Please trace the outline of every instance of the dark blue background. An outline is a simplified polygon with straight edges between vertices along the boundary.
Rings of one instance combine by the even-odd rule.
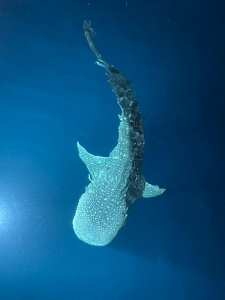
[[[87,1],[57,0],[0,0],[0,296],[0,300],[91,299],[215,300],[225,299],[225,230],[224,219],[225,211],[224,184],[225,180],[224,107],[225,86],[224,80],[225,27],[224,17],[225,11],[223,1],[191,0],[153,1],[121,0],[109,1],[91,0]],[[119,121],[117,115],[120,111],[104,75],[105,71],[94,64],[95,57],[89,48],[83,33],[82,26],[84,19],[91,19],[96,32],[95,43],[105,59],[125,73],[133,81],[141,111],[145,117],[144,124],[146,143],[143,172],[148,182],[168,189],[162,197],[137,200],[131,209],[126,225],[113,242],[105,247],[92,247],[78,240],[73,231],[72,221],[78,200],[88,182],[88,172],[78,156],[76,145],[77,139],[90,153],[105,156],[116,146]]]

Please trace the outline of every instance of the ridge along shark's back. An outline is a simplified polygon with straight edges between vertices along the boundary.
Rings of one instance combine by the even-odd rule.
[[[88,42],[91,49],[97,57],[97,64],[105,68],[108,72],[106,75],[111,87],[117,98],[117,102],[121,108],[123,114],[118,118],[120,119],[118,143],[108,157],[95,156],[87,152],[79,143],[77,144],[80,157],[86,165],[90,173],[89,178],[91,182],[86,188],[85,192],[80,198],[73,221],[73,228],[78,238],[91,245],[102,246],[109,244],[114,239],[118,232],[124,224],[131,204],[138,198],[142,197],[154,197],[162,194],[165,190],[147,183],[140,171],[143,161],[144,145],[145,143],[141,116],[138,110],[138,104],[135,96],[130,88],[131,84],[130,80],[120,71],[109,64],[103,59],[93,43],[91,36],[94,32],[91,26],[91,22],[84,21],[83,29]]]

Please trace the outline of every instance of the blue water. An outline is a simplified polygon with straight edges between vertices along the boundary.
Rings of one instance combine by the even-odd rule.
[[[9,300],[113,299],[190,300],[225,300],[225,232],[224,217],[225,213],[224,190],[225,175],[224,112],[224,62],[225,44],[224,3],[217,1],[116,0],[112,1],[42,0],[1,0],[0,5],[0,300]],[[120,111],[105,77],[105,71],[95,64],[95,56],[91,51],[83,34],[82,25],[85,19],[90,19],[97,34],[94,41],[105,59],[123,72],[132,80],[144,121],[145,139],[146,143],[143,172],[148,182],[167,188],[166,193],[157,198],[137,200],[132,206],[126,225],[112,243],[105,247],[94,247],[81,242],[73,232],[72,221],[79,198],[88,182],[88,172],[78,155],[76,144],[77,140],[92,154],[106,156],[116,146],[119,121],[117,115]]]

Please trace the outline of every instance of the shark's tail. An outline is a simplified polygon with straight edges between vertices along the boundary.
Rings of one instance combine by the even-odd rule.
[[[108,71],[106,75],[109,83],[111,87],[117,98],[117,101],[120,106],[122,110],[122,115],[119,119],[124,118],[129,122],[130,126],[130,135],[132,148],[132,152],[134,156],[134,159],[132,167],[131,177],[133,177],[128,179],[129,185],[127,193],[127,206],[129,207],[132,203],[134,199],[141,197],[144,189],[145,181],[144,176],[140,173],[140,169],[142,165],[143,161],[144,143],[145,145],[143,127],[141,115],[138,109],[138,103],[134,94],[131,89],[131,82],[126,76],[126,75],[104,60],[102,56],[96,48],[91,37],[95,35],[94,29],[91,26],[91,22],[85,20],[83,25],[83,29],[90,48],[97,57],[97,64],[103,67]]]
[[[95,30],[91,27],[91,21],[87,21],[85,20],[83,25],[83,29],[90,48],[97,58],[97,64],[105,68],[108,72],[106,75],[113,92],[117,95],[117,101],[121,108],[123,112],[123,116],[128,120],[131,126],[132,130],[131,137],[137,142],[140,147],[142,142],[144,146],[144,140],[142,120],[141,115],[138,110],[138,104],[135,95],[131,89],[131,81],[127,78],[125,74],[121,72],[103,59],[101,54],[96,48],[91,37],[95,35]]]

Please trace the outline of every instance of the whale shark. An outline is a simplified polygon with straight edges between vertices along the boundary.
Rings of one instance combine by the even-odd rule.
[[[116,236],[120,230],[125,224],[130,208],[136,199],[143,197],[154,197],[162,194],[166,190],[157,185],[153,185],[147,182],[141,172],[141,167],[143,163],[143,158],[145,141],[141,114],[138,109],[138,104],[136,97],[131,88],[131,82],[125,75],[116,68],[105,61],[94,45],[92,38],[95,34],[90,21],[84,21],[83,30],[90,48],[97,58],[96,63],[107,71],[106,76],[111,87],[116,96],[118,105],[120,106],[122,112],[119,116],[118,143],[111,152],[108,157],[96,156],[91,154],[77,142],[79,156],[86,166],[89,172],[89,178],[90,182],[81,196],[78,203],[73,220],[73,228],[78,238],[88,244],[95,246],[104,246],[110,243]]]

